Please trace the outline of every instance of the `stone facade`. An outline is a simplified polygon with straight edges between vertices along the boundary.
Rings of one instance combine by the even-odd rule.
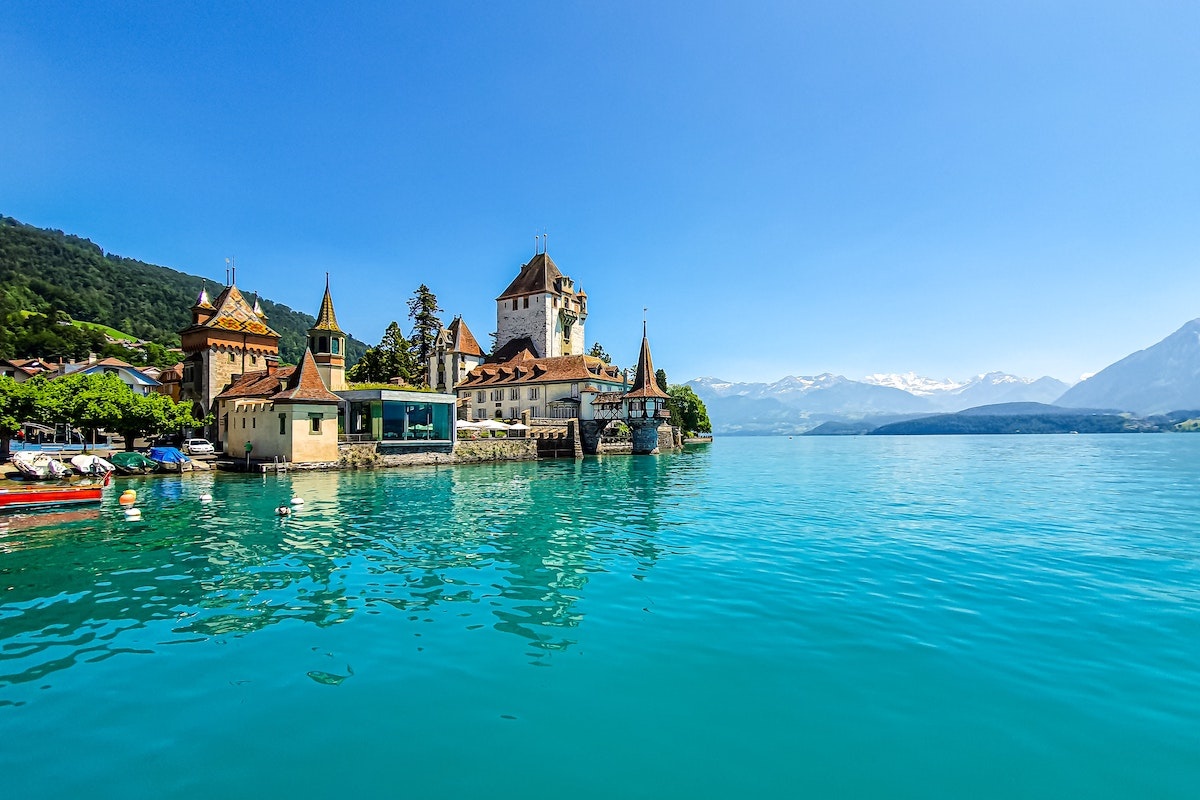
[[[535,357],[544,358],[583,354],[585,337],[584,323],[587,317],[587,294],[581,290],[576,291],[573,280],[562,273],[545,252],[537,254],[524,266],[517,277],[497,300],[497,322],[495,352],[503,359],[509,358],[522,348],[529,348]]]

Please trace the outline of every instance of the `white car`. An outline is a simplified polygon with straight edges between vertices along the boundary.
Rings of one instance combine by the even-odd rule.
[[[213,445],[205,439],[186,439],[183,444],[182,449],[184,453],[189,455],[208,454],[214,454],[215,450]]]

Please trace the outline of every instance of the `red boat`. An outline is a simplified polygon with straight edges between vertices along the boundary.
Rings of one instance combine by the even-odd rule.
[[[8,487],[0,486],[0,511],[43,506],[58,506],[101,502],[104,487],[110,482],[107,474],[103,483],[82,483],[67,485],[27,485]]]

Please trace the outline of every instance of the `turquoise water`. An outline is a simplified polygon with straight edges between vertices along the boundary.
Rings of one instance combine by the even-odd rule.
[[[1196,797],[1200,779],[1200,436],[730,438],[677,455],[352,473],[271,476],[193,475],[132,481],[145,518],[126,523],[112,495],[91,515],[13,519],[0,534],[0,780],[6,797],[826,797]],[[273,513],[295,493],[307,502],[289,519]]]

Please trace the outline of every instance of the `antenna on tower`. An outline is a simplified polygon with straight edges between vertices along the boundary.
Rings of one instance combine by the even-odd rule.
[[[230,271],[231,257],[225,258],[226,268],[226,279],[225,284],[226,286],[230,285]]]
[[[646,317],[647,308],[643,306],[643,337],[646,338],[646,323],[647,315]]]

